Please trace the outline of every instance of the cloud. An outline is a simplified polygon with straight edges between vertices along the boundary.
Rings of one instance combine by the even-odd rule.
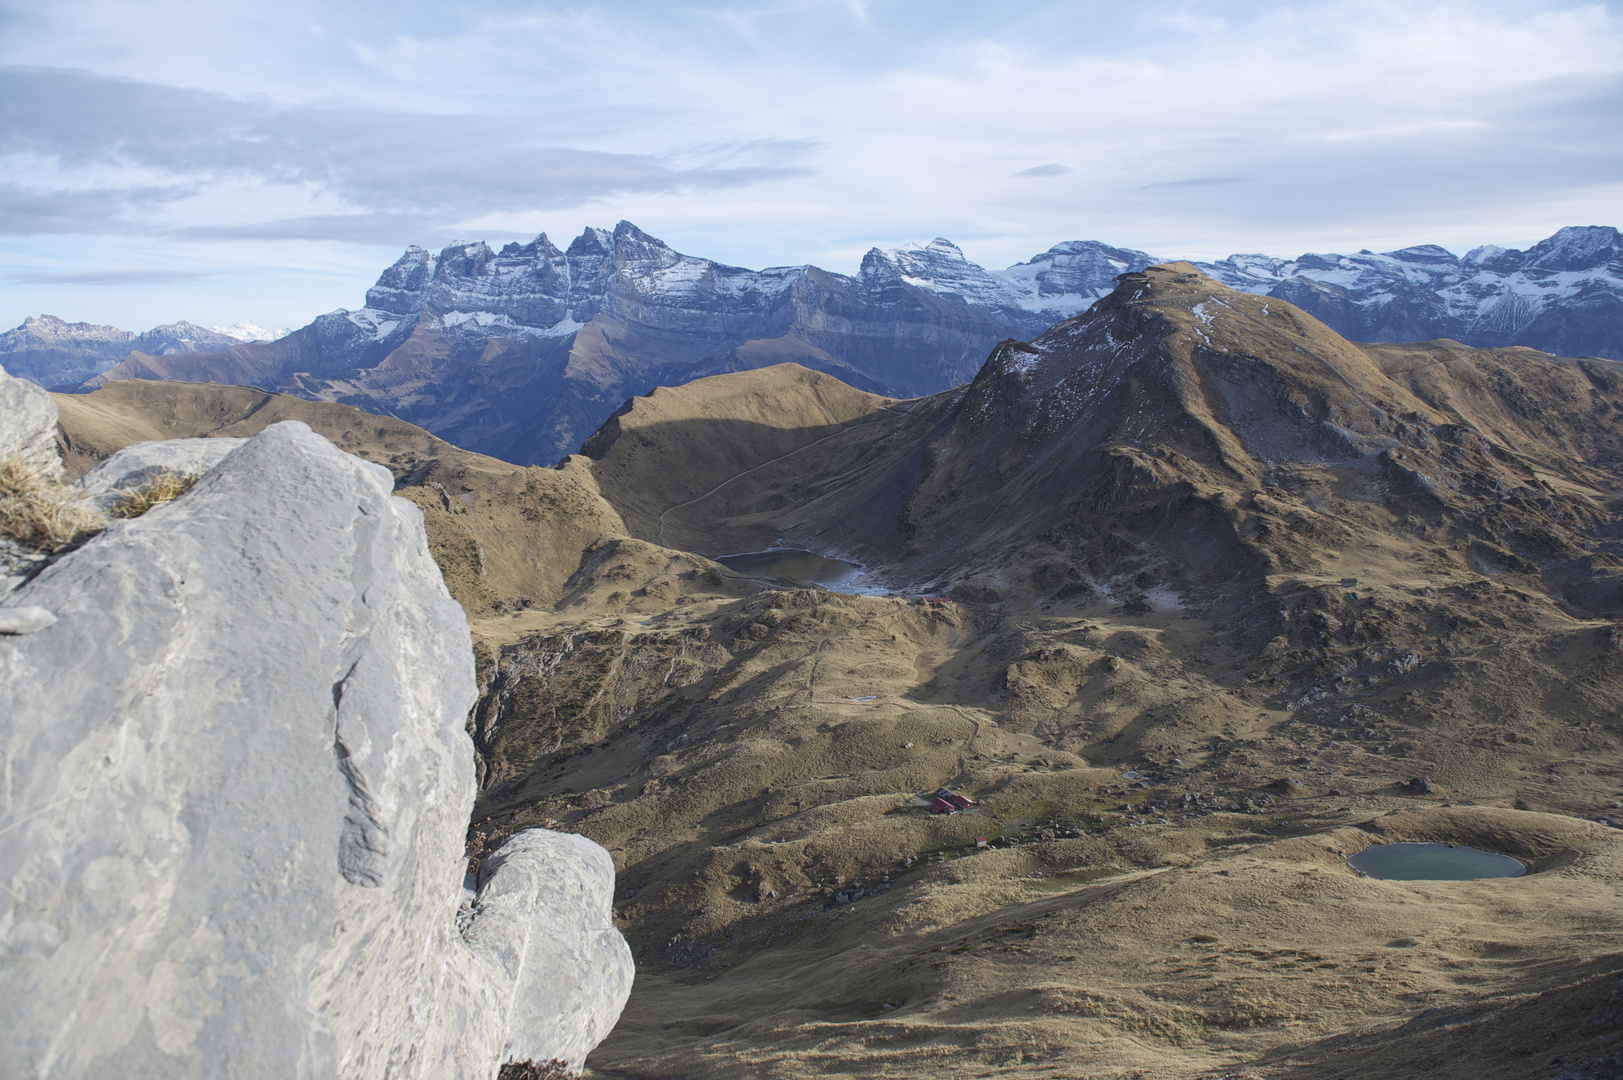
[[[148,267],[130,267],[82,271],[18,271],[7,275],[6,280],[14,284],[75,285],[107,286],[168,284],[192,282],[212,279],[221,276],[215,273],[185,271]]]
[[[1058,176],[1074,172],[1070,167],[1055,163],[1030,168],[1014,173],[1016,177],[1040,178]]]
[[[627,218],[694,253],[745,266],[807,263],[853,271],[868,247],[950,235],[980,264],[1009,265],[1064,239],[1097,239],[1173,257],[1393,248],[1430,241],[1462,250],[1486,242],[1523,247],[1571,222],[1613,222],[1623,195],[1623,145],[1613,136],[1623,109],[1623,11],[1615,0],[1281,0],[1133,6],[1094,0],[1036,0],[1013,11],[957,0],[929,5],[823,0],[493,0],[477,5],[341,0],[142,0],[0,0],[0,64],[0,166],[0,246],[7,267],[208,266],[252,252],[254,270],[175,290],[168,318],[191,317],[196,296],[235,294],[241,311],[217,310],[213,322],[297,323],[318,309],[294,267],[344,267],[320,305],[354,303],[398,244],[556,235]],[[90,235],[62,262],[59,234]],[[43,285],[0,290],[15,308]],[[108,288],[115,305],[143,290]],[[91,290],[62,286],[78,305]]]
[[[1240,177],[1197,177],[1173,181],[1161,181],[1142,186],[1139,190],[1149,190],[1159,188],[1180,188],[1218,186],[1244,182],[1248,178]]]
[[[732,189],[807,175],[796,163],[810,145],[789,140],[734,141],[709,153],[712,162],[684,164],[661,156],[573,148],[537,139],[537,124],[522,117],[448,115],[349,108],[290,107],[73,71],[0,68],[0,125],[0,153],[43,160],[68,173],[133,172],[172,179],[169,185],[46,195],[34,212],[19,195],[9,216],[0,208],[0,232],[128,230],[142,227],[142,211],[182,196],[200,184],[286,189],[337,212],[306,214],[272,222],[186,227],[185,235],[377,239],[399,224],[448,226],[483,214],[554,210],[618,196],[672,195]],[[165,231],[146,216],[149,231]],[[69,228],[76,215],[85,228]],[[48,205],[54,196],[65,208]]]
[[[94,188],[42,189],[6,182],[0,184],[0,235],[126,233],[140,231],[133,219],[141,214],[186,198],[195,193],[195,188],[183,185],[155,185]]]

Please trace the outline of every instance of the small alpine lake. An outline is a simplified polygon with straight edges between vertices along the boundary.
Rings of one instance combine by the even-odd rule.
[[[848,588],[865,570],[861,565],[842,560],[828,558],[807,550],[791,548],[775,548],[767,550],[715,557],[715,561],[740,574],[755,576],[773,577],[817,584],[833,591],[855,591]]]
[[[1370,846],[1348,857],[1347,861],[1350,867],[1372,878],[1387,880],[1468,880],[1522,876],[1528,869],[1524,863],[1510,856],[1470,847],[1426,842],[1397,842]]]

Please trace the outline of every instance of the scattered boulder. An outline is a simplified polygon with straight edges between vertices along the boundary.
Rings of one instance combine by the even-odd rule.
[[[1438,790],[1429,779],[1423,776],[1408,779],[1402,786],[1408,792],[1419,795],[1430,795],[1437,794]]]
[[[463,842],[474,796],[473,752],[463,724],[476,695],[469,630],[429,555],[420,512],[394,496],[389,472],[344,453],[300,423],[277,424],[232,450],[184,496],[121,522],[53,562],[0,606],[8,618],[41,607],[57,620],[26,636],[0,636],[0,744],[10,780],[0,794],[0,916],[8,955],[0,980],[9,1069],[28,1076],[490,1078],[503,1060],[580,1062],[613,1024],[630,988],[632,957],[611,921],[612,861],[588,840],[544,831],[523,832],[488,860],[476,901],[463,904]]]

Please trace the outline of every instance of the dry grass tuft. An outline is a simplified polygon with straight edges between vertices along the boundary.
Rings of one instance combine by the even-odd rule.
[[[195,484],[199,478],[198,474],[179,474],[166,469],[146,484],[129,492],[125,497],[111,512],[114,517],[127,519],[139,517],[159,504],[173,500],[188,492]]]
[[[55,553],[75,546],[105,528],[104,518],[77,502],[74,491],[14,455],[0,460],[0,539],[10,540],[30,548]]]
[[[501,1066],[498,1080],[579,1080],[580,1074],[568,1068],[567,1063],[559,1059],[553,1059],[545,1063],[527,1062],[508,1062]]]

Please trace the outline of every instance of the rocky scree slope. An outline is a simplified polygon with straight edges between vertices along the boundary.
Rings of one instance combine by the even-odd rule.
[[[144,444],[115,455],[87,478],[89,490],[119,485],[126,472],[215,461],[189,492],[132,520],[116,522],[0,600],[0,613],[44,609],[27,634],[0,635],[0,739],[11,779],[0,798],[0,932],[9,958],[0,980],[10,1062],[26,1076],[86,1076],[108,1068],[130,1076],[492,1077],[501,1061],[562,1059],[575,1068],[612,1025],[630,988],[631,961],[609,918],[613,863],[581,838],[545,832],[521,834],[484,867],[475,897],[465,892],[463,841],[474,791],[472,752],[463,724],[476,692],[466,624],[429,556],[418,512],[391,494],[393,479],[295,422],[273,425],[250,439]]]

